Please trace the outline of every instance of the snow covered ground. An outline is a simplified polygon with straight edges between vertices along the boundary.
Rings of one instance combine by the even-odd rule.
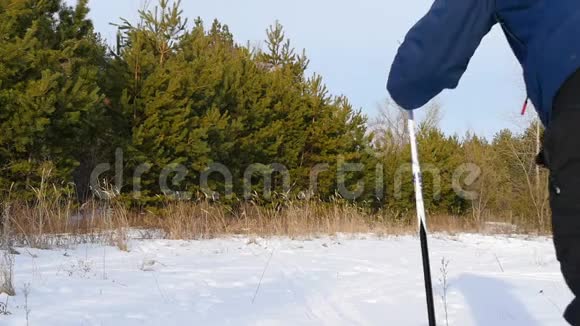
[[[256,243],[240,237],[202,241],[133,240],[130,244],[130,252],[123,252],[113,247],[82,245],[72,250],[19,250],[22,254],[16,257],[15,284],[18,295],[7,302],[11,315],[0,316],[0,325],[26,325],[26,309],[29,316],[29,325],[316,325],[427,325],[418,239],[411,237],[345,236],[308,240],[258,239]],[[543,238],[526,239],[494,236],[461,235],[456,237],[437,235],[431,238],[433,272],[439,325],[445,325],[441,264],[443,257],[448,263],[447,311],[449,325],[511,326],[565,325],[560,316],[571,297],[560,276],[550,240]],[[29,287],[28,302],[25,306],[24,287]]]

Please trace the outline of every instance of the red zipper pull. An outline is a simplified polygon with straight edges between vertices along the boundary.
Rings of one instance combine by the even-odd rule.
[[[526,112],[528,105],[529,101],[529,97],[528,96],[525,100],[525,101],[522,108],[521,115],[524,116]]]

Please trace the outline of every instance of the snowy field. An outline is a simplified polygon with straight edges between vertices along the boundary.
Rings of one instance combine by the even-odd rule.
[[[18,295],[7,302],[10,315],[0,316],[0,325],[26,325],[26,309],[30,325],[341,325],[427,325],[420,255],[418,240],[412,237],[345,236],[309,240],[232,238],[201,241],[134,240],[130,244],[130,252],[123,252],[113,247],[82,245],[72,250],[45,251],[19,248],[15,270],[15,285]],[[571,297],[560,276],[550,240],[543,238],[532,239],[467,235],[457,237],[435,236],[431,238],[433,274],[439,324],[446,325],[445,306],[447,307],[449,325],[511,326],[565,325],[560,316]],[[447,261],[447,304],[443,304],[442,259]],[[29,292],[26,305],[24,292]]]

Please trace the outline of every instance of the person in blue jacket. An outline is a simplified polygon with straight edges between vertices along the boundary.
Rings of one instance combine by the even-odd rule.
[[[428,13],[409,31],[396,56],[390,72],[387,88],[393,100],[403,109],[413,110],[421,107],[443,90],[455,88],[482,39],[494,25],[499,24],[503,30],[516,57],[523,67],[527,93],[546,128],[540,162],[550,170],[550,203],[552,211],[552,222],[556,252],[565,280],[576,297],[580,296],[580,60],[580,0],[436,0]],[[564,317],[572,325],[580,325],[580,299],[576,298],[567,308]]]

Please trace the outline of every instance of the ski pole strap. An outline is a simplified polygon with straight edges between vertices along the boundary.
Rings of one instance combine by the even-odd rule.
[[[527,96],[526,98],[523,105],[521,113],[522,116],[524,116],[527,110],[529,102],[529,98]]]

